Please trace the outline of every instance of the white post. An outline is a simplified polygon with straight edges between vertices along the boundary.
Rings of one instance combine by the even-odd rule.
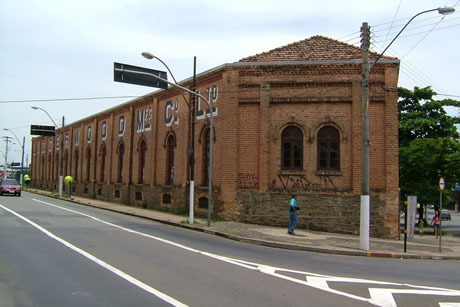
[[[58,189],[59,198],[60,197],[62,197],[63,193],[62,195],[63,191],[63,176],[61,175],[59,175],[58,186],[59,184]]]
[[[190,191],[189,208],[189,224],[193,224],[194,220],[194,180],[190,181]]]
[[[408,227],[407,225],[408,231],[407,236],[408,238],[412,238],[414,237],[415,229],[415,219],[417,204],[417,196],[412,195],[408,195],[410,196],[407,196],[408,205],[406,215],[407,213],[407,221]]]
[[[370,196],[368,195],[361,195],[360,224],[360,249],[363,250],[369,250],[369,210]]]

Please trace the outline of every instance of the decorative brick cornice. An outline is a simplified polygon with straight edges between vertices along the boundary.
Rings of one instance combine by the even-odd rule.
[[[352,101],[351,97],[274,97],[270,98],[270,104],[283,103],[308,103],[327,102],[338,102],[351,103]]]

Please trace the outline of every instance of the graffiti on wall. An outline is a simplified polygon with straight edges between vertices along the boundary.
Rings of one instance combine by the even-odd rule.
[[[108,128],[107,123],[105,120],[102,122],[101,129],[101,134],[102,140],[106,140],[108,132]]]
[[[125,117],[126,116],[123,115],[119,116],[119,118],[118,133],[119,137],[122,137],[124,135],[126,128],[126,122]]]
[[[252,173],[238,173],[238,188],[249,189],[254,189],[258,187],[258,178],[256,174]]]
[[[314,182],[307,179],[305,175],[301,174],[279,174],[277,179],[276,177],[271,181],[270,188],[274,190],[295,191],[337,191],[337,188],[332,180],[331,175],[320,175],[318,181]]]
[[[179,102],[170,100],[165,103],[164,117],[165,125],[170,128],[173,125],[179,125]],[[219,88],[216,84],[206,88],[206,93],[202,94],[199,90],[198,93],[203,95],[208,101],[211,105],[212,111],[213,116],[218,116],[218,108],[214,105],[217,103],[219,96]],[[196,120],[200,120],[211,117],[211,112],[208,108],[207,103],[200,98],[202,97],[197,97],[196,104]]]
[[[152,111],[152,107],[147,107],[137,111],[137,130],[136,128],[137,133],[138,133],[151,130]]]
[[[171,101],[167,101],[165,107],[165,118],[164,118],[166,126],[169,127],[174,123],[176,125],[180,124],[179,123],[179,119],[178,115],[179,109],[179,105],[177,101],[174,103]]]
[[[207,117],[210,117],[210,112],[211,112],[207,107],[206,102],[202,101],[201,97],[198,97],[197,101],[196,110],[196,119],[199,120],[203,119]],[[213,104],[217,102],[219,95],[218,96],[219,90],[219,89],[217,85],[213,85],[213,86],[207,88],[206,91],[207,99],[210,104]],[[213,116],[217,116],[218,115],[218,111],[217,107],[213,106],[212,105],[212,110]],[[202,94],[201,93],[200,90],[198,93]],[[203,107],[204,104],[204,109]]]

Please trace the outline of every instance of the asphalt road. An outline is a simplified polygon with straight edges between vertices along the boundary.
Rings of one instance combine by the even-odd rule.
[[[442,303],[460,304],[460,262],[448,261],[419,261],[341,256],[282,250],[246,244],[132,217],[24,192],[22,197],[0,197],[0,306],[243,306],[447,306]]]

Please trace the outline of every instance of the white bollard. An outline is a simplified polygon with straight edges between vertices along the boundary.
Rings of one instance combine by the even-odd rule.
[[[189,224],[193,224],[194,218],[194,181],[190,181],[190,191],[189,208]]]
[[[369,212],[370,196],[368,195],[361,195],[360,221],[360,249],[368,251],[369,249]]]

